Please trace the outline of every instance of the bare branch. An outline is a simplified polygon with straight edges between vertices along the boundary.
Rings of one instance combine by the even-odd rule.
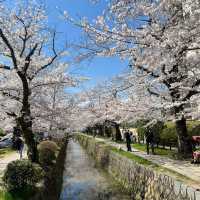
[[[31,58],[34,54],[34,53],[38,46],[37,42],[32,49],[30,51],[25,60],[24,69],[25,73],[26,72],[29,66],[31,59]]]
[[[1,28],[0,29],[0,36],[2,39],[4,43],[5,43],[9,50],[11,54],[13,64],[15,69],[19,68],[17,66],[17,61],[14,50],[7,38],[4,34]]]
[[[6,65],[0,64],[0,69],[11,70],[11,67]]]
[[[52,50],[54,54],[53,56],[48,63],[42,66],[41,67],[40,69],[35,72],[34,76],[30,77],[31,81],[35,76],[36,75],[41,71],[45,69],[52,64],[53,64],[53,63],[56,59],[58,56],[58,55],[55,48],[55,42],[56,32],[54,31],[53,35],[52,46]]]

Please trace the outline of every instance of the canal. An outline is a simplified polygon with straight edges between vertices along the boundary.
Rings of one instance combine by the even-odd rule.
[[[123,200],[129,200],[130,198],[121,191],[119,185],[113,184],[113,179],[109,177],[106,173],[95,167],[95,163],[88,155],[85,151],[80,145],[80,144],[72,140],[68,143],[67,153],[67,157],[65,163],[65,169],[63,179],[63,185],[60,200]]]

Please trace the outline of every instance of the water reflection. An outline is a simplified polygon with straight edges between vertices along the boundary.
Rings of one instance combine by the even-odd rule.
[[[112,184],[110,184],[107,178],[94,167],[95,163],[88,156],[82,147],[77,143],[71,140],[68,145],[67,154],[67,158],[65,164],[65,170],[63,180],[63,188],[60,200],[126,200],[130,199],[116,191]]]

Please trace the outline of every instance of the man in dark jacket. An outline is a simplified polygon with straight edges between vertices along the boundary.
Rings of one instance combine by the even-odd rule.
[[[148,131],[146,133],[146,142],[147,154],[151,153],[149,151],[149,146],[151,146],[152,154],[154,154],[154,135],[152,129],[148,129]]]
[[[23,158],[23,156],[24,142],[22,138],[23,137],[17,137],[15,141],[16,147],[19,153],[20,157],[21,160]]]
[[[132,151],[131,146],[131,138],[130,133],[127,129],[125,132],[125,136],[127,147],[127,151]]]

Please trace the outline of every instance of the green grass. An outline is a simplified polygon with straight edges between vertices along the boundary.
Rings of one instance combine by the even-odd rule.
[[[152,162],[148,160],[133,154],[134,153],[127,152],[123,150],[118,150],[118,149],[114,147],[110,147],[112,151],[121,155],[127,157],[127,158],[132,160],[139,164],[146,166],[151,166],[153,168],[159,167],[159,165],[155,164]]]
[[[28,188],[20,192],[14,192],[12,193],[2,189],[0,189],[0,200],[27,200],[31,198],[29,197],[33,197],[36,193],[36,191],[34,189]]]
[[[165,157],[173,158],[174,155],[178,153],[174,150],[165,149],[158,147],[159,148],[155,147],[154,150],[156,155],[167,156]],[[142,151],[146,152],[146,145],[144,144],[140,144],[136,143],[136,144],[131,145],[136,149],[140,151]]]
[[[190,183],[195,184],[197,183],[193,180],[177,172],[167,168],[161,166],[146,159],[133,154],[134,153],[127,152],[123,150],[118,150],[117,148],[110,146],[111,151],[112,151],[131,160],[132,160],[138,164],[139,164],[151,169],[156,172],[170,176],[174,177],[177,180],[187,183]]]
[[[173,177],[177,180],[178,180],[187,184],[200,184],[195,181],[175,171],[164,167],[152,162],[151,161],[141,157],[129,152],[123,151],[125,150],[120,150],[117,148],[110,145],[106,144],[106,142],[96,140],[96,138],[95,137],[95,142],[99,143],[108,147],[111,151],[127,158],[131,160],[132,160],[138,164],[142,165],[145,167],[149,168],[158,173],[167,175]],[[139,150],[143,150],[145,149],[145,145],[141,145],[137,147],[141,149]],[[92,138],[89,136],[83,135],[83,137],[88,137]],[[169,151],[168,149],[167,151]]]
[[[0,190],[0,200],[14,200],[14,199],[10,193],[2,190]]]

